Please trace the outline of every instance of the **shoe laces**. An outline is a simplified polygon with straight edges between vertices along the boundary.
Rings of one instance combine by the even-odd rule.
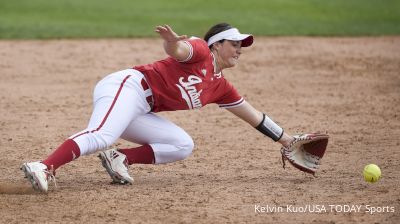
[[[117,150],[119,149],[114,149],[113,151],[115,152],[112,152],[118,155],[115,157],[113,156],[115,155],[110,156],[111,161],[112,161],[116,159],[122,155],[120,154],[124,155],[122,153]],[[124,161],[122,163],[126,169],[127,171],[129,167],[129,164],[126,156],[125,155]]]
[[[51,169],[50,170],[46,169],[45,168],[44,172],[47,176],[47,180],[49,181],[49,180],[54,183],[55,188],[57,188],[56,180],[55,175],[55,171],[53,165],[51,165]]]
[[[127,158],[125,158],[123,162],[123,163],[125,166],[128,171],[129,165]]]

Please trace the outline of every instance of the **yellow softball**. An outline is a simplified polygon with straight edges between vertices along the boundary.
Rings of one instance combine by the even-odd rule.
[[[381,175],[381,171],[379,167],[377,165],[373,164],[369,164],[364,167],[363,174],[364,178],[367,182],[371,182],[372,183],[376,182],[380,179]]]

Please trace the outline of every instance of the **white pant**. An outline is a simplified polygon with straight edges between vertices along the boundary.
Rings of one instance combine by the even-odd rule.
[[[126,140],[140,144],[149,144],[154,151],[156,163],[166,163],[184,159],[190,155],[194,146],[192,138],[181,128],[169,121],[150,112],[151,108],[146,100],[146,96],[151,96],[151,89],[144,91],[140,81],[144,79],[144,75],[138,71],[133,69],[127,69],[109,75],[100,81],[96,86],[94,92],[94,107],[92,115],[87,128],[71,137],[79,146],[81,155],[86,155],[105,149],[111,145],[120,137]]]

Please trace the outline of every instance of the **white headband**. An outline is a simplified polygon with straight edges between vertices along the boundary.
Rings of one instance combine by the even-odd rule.
[[[237,28],[232,28],[219,33],[218,33],[213,36],[209,38],[208,42],[208,46],[211,46],[212,44],[224,39],[228,40],[237,41],[242,41],[242,47],[246,47],[250,46],[253,42],[253,36],[250,34],[241,34]]]

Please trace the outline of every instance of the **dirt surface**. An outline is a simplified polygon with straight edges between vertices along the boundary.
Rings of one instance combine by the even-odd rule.
[[[1,148],[0,207],[0,223],[103,223],[107,222],[136,223],[400,223],[400,156],[400,37],[350,38],[257,38],[254,46],[244,50],[239,67],[225,71],[225,75],[251,104],[276,120],[291,134],[317,131],[328,132],[331,138],[322,166],[316,177],[307,175],[290,166],[283,170],[278,145],[216,105],[210,105],[200,110],[160,113],[185,129],[193,138],[196,145],[193,153],[187,160],[165,165],[141,165],[129,167],[136,180],[133,186],[113,186],[95,154],[81,158],[60,168],[57,173],[57,189],[51,184],[49,194],[34,193],[19,168],[23,162],[43,159],[69,136],[85,128],[92,109],[92,91],[96,82],[109,73],[165,57],[159,39],[16,41],[0,41],[0,144]],[[374,184],[365,182],[361,174],[364,166],[370,163],[378,164],[382,170],[382,179]],[[131,142],[119,141],[118,146],[135,146]]]

